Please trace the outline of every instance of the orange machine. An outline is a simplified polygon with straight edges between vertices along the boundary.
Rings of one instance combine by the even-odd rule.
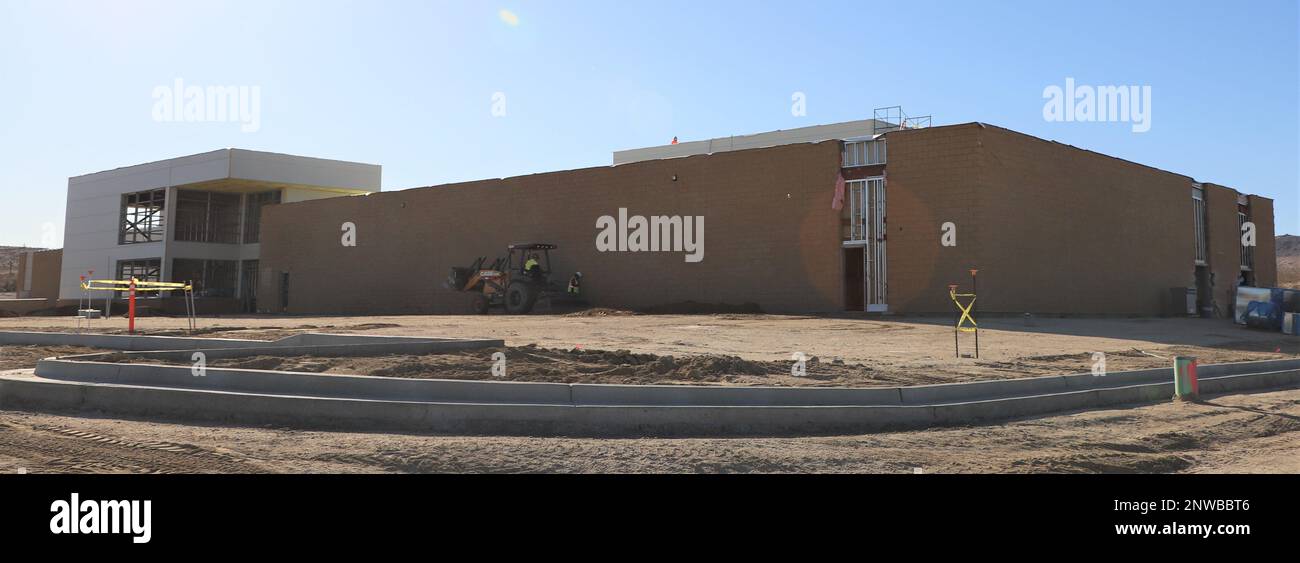
[[[550,281],[551,269],[549,252],[557,248],[555,244],[541,243],[509,244],[506,258],[499,258],[485,267],[485,257],[480,257],[469,267],[453,267],[445,286],[455,290],[476,293],[471,306],[475,313],[486,314],[494,307],[503,307],[509,314],[528,314],[539,300],[547,300],[563,295],[563,291]]]

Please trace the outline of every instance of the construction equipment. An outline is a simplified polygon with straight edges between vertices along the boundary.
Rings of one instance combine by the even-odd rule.
[[[196,327],[195,305],[192,284],[188,283],[142,281],[133,277],[128,280],[87,280],[82,282],[81,286],[84,291],[129,291],[128,312],[128,333],[134,334],[136,311],[136,292],[158,292],[178,290],[182,290],[184,294],[189,330],[194,331]]]
[[[499,258],[485,266],[486,258],[480,257],[468,267],[453,267],[445,285],[449,289],[476,293],[470,308],[477,314],[486,314],[494,307],[503,307],[509,314],[528,314],[539,301],[548,301],[564,297],[564,290],[550,280],[551,271],[550,251],[556,249],[557,245],[546,243],[518,243],[509,245],[506,258]]]

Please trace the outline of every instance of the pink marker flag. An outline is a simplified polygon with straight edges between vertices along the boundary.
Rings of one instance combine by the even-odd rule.
[[[835,189],[832,204],[832,209],[839,210],[843,208],[844,204],[846,182],[842,174],[838,174],[835,185]]]

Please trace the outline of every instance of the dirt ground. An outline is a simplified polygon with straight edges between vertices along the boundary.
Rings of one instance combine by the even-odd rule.
[[[491,380],[565,383],[646,384],[861,387],[892,385],[915,385],[1045,375],[1062,373],[1061,365],[1076,365],[1091,361],[1091,353],[1023,358],[1011,364],[974,364],[980,370],[936,371],[927,367],[895,366],[885,369],[868,365],[821,361],[816,357],[808,358],[800,375],[792,375],[793,362],[764,362],[732,356],[700,355],[678,357],[605,350],[554,350],[528,345],[521,347],[498,348],[419,355],[388,355],[372,357],[266,356],[208,360],[207,367],[290,371],[426,379]],[[1179,347],[1176,353],[1197,355],[1211,363],[1282,357],[1278,354]],[[1108,369],[1124,364],[1125,369],[1168,367],[1170,361],[1135,351],[1108,352]],[[189,366],[189,362],[145,359],[114,355],[100,361],[133,361],[139,363],[166,363]],[[502,377],[491,373],[497,352],[505,355],[507,369]],[[43,357],[51,354],[33,351],[28,356]]]
[[[1168,367],[1176,355],[1196,356],[1202,364],[1300,357],[1300,339],[1236,326],[1229,321],[1174,318],[1095,319],[1038,318],[1034,319],[982,318],[979,359],[955,358],[950,318],[870,318],[728,314],[700,315],[640,315],[598,311],[558,316],[232,317],[200,320],[200,333],[215,337],[274,339],[305,331],[376,334],[500,338],[507,342],[507,379],[532,381],[773,385],[864,385],[919,384],[1091,372],[1094,352],[1105,352],[1107,371]],[[213,363],[257,368],[412,377],[490,379],[491,351],[469,353],[363,359],[269,358]],[[0,318],[0,330],[71,330],[76,320],[50,317]],[[144,333],[183,335],[184,319],[153,317],[138,320]],[[124,319],[92,320],[93,331],[125,332]],[[789,372],[796,352],[807,358],[807,377],[792,377]],[[973,351],[973,339],[963,334],[963,352]]]
[[[0,370],[22,369],[35,367],[38,360],[49,357],[94,353],[104,351],[91,348],[71,346],[19,346],[7,345],[0,347]]]
[[[625,473],[855,472],[860,473],[955,473],[1237,472],[1300,473],[1300,389],[1208,398],[1204,404],[1171,403],[1083,412],[1015,421],[999,425],[833,437],[710,439],[598,439],[436,436],[362,433],[305,432],[271,428],[199,426],[150,421],[0,411],[0,473],[327,473],[494,472]]]
[[[597,439],[435,436],[294,431],[286,429],[208,426],[78,415],[58,415],[0,411],[0,472],[879,472],[884,473],[1015,472],[1300,472],[1300,389],[1210,398],[1205,404],[1162,404],[1090,411],[983,426],[833,437],[713,439]],[[1192,319],[981,319],[981,359],[954,359],[948,319],[739,315],[633,315],[604,311],[564,316],[241,317],[200,320],[205,334],[224,337],[272,339],[304,331],[504,338],[511,377],[572,381],[828,385],[920,383],[1089,371],[1094,351],[1106,352],[1109,371],[1168,366],[1174,354],[1196,355],[1205,363],[1300,356],[1296,338],[1237,327],[1229,322]],[[491,350],[451,354],[378,358],[259,358],[268,368],[365,373],[414,378],[437,370],[440,377],[487,378]],[[79,347],[6,346],[0,349],[0,369],[30,367],[40,357],[91,352]],[[0,318],[0,330],[70,330],[76,326],[72,318]],[[147,333],[182,335],[182,319],[148,318],[139,321]],[[795,351],[818,359],[805,378],[790,378],[788,369]],[[125,321],[113,318],[92,324],[96,331],[124,332]],[[673,356],[672,369],[664,370],[663,356]]]

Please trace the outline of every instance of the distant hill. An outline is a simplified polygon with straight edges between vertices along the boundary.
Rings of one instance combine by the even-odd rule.
[[[1292,235],[1281,235],[1276,238],[1276,248],[1278,279],[1279,286],[1296,289],[1300,289],[1300,236]]]

